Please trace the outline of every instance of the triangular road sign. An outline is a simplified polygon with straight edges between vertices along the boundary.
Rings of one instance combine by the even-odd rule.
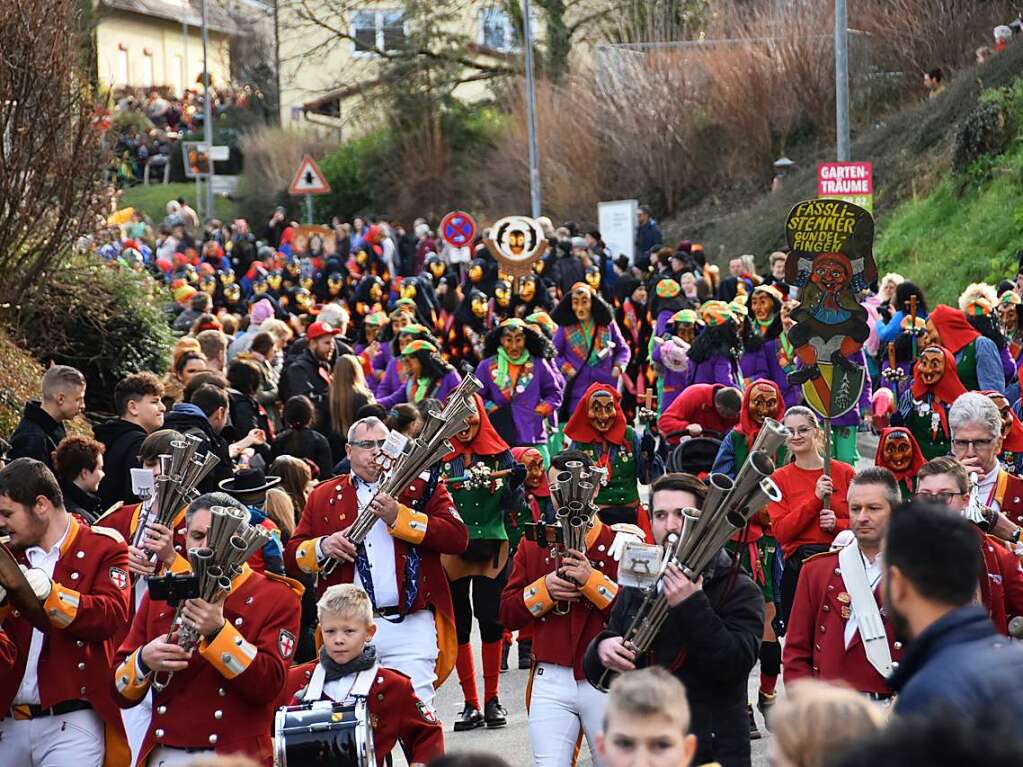
[[[289,188],[289,194],[296,195],[325,194],[331,191],[329,184],[311,156],[305,154],[298,168]]]

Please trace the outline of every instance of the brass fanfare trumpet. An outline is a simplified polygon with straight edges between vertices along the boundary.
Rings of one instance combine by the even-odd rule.
[[[271,539],[271,533],[263,527],[250,525],[247,512],[235,507],[211,507],[211,519],[205,547],[188,550],[188,557],[192,572],[198,583],[198,598],[211,603],[225,599],[232,588],[232,580],[240,573],[245,562],[256,552],[264,547]],[[200,637],[194,627],[183,621],[183,601],[176,608],[171,631],[176,643],[183,649],[190,652],[198,645]],[[155,672],[151,685],[158,691],[165,689],[173,676],[173,672]]]
[[[1015,544],[1020,540],[1023,529],[1016,525],[1004,514],[985,504],[980,498],[978,476],[977,472],[970,472],[969,477],[970,488],[967,505],[963,511],[963,516],[978,526],[984,532],[1006,542]]]
[[[476,412],[474,398],[475,393],[483,389],[483,384],[474,376],[467,373],[456,388],[451,391],[440,412],[428,411],[423,428],[418,437],[409,440],[403,452],[383,478],[378,489],[371,500],[359,513],[355,521],[344,532],[345,537],[356,545],[361,545],[378,519],[371,509],[373,501],[381,492],[397,499],[421,473],[439,461],[453,449],[449,440],[466,429],[468,419]],[[331,558],[321,568],[322,575],[330,575],[336,568],[339,560]]]
[[[597,511],[594,500],[607,479],[607,469],[596,467],[587,470],[581,461],[567,461],[565,470],[558,473],[550,488],[551,499],[560,533],[560,542],[551,546],[551,553],[555,561],[556,572],[562,577],[562,558],[565,551],[570,550],[585,554],[587,536],[593,525],[593,518]],[[560,615],[568,614],[571,605],[565,601],[557,601],[553,611]]]
[[[671,610],[661,585],[668,564],[674,564],[692,581],[697,581],[732,535],[743,529],[768,502],[781,500],[781,492],[770,478],[775,469],[773,457],[791,431],[777,421],[767,418],[734,480],[723,474],[713,472],[708,479],[708,492],[701,509],[689,508],[683,510],[683,524],[681,535],[669,534],[664,543],[664,557],[660,574],[654,585],[645,590],[644,599],[623,638],[627,646],[639,657],[650,651]],[[617,672],[606,668],[598,681],[597,687],[606,691]]]

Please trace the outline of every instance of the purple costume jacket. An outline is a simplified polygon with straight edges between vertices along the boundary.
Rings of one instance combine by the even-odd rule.
[[[662,344],[653,344],[652,360],[660,366],[659,377],[662,383],[661,396],[658,412],[663,413],[686,387],[688,374],[688,370],[676,371],[669,368],[664,364],[661,352]]]
[[[475,375],[483,383],[483,389],[480,393],[489,413],[510,406],[511,419],[501,419],[501,423],[509,422],[514,424],[515,434],[498,433],[511,445],[529,445],[545,443],[547,436],[545,418],[534,411],[542,403],[548,404],[550,413],[556,413],[562,402],[562,388],[549,362],[532,356],[522,367],[514,388],[500,389],[495,381],[497,370],[497,357],[484,359],[477,367]]]
[[[452,370],[443,377],[433,391],[426,396],[437,399],[443,402],[449,393],[460,384],[461,379],[457,373]],[[396,390],[387,396],[377,400],[378,404],[388,409],[397,404],[408,402],[408,391],[407,384],[401,384]]]
[[[780,343],[778,339],[769,339],[758,349],[745,352],[740,359],[740,366],[745,385],[760,380],[771,380],[777,384],[783,395],[786,407],[790,407],[801,402],[801,387],[789,385],[786,374],[780,365],[778,359],[778,347]]]
[[[611,349],[596,365],[591,365],[584,359],[589,347],[584,342],[584,338],[577,325],[558,328],[553,337],[553,342],[557,353],[555,362],[565,377],[566,385],[572,387],[568,400],[568,410],[573,412],[579,404],[590,385],[594,383],[601,383],[616,387],[617,381],[612,374],[612,369],[616,365],[624,371],[631,357],[631,351],[616,323],[612,321],[607,327],[596,328],[599,335],[593,354],[599,354],[603,350]]]
[[[378,398],[392,392],[393,388],[385,392],[378,390],[383,384],[392,368],[391,364],[394,358],[390,342],[387,343],[382,343],[379,350],[371,362],[373,370],[383,373],[383,378],[375,380],[374,385],[378,388],[374,389],[374,393]],[[400,383],[397,378],[395,369],[394,378],[389,385],[394,386],[395,382]]]
[[[398,359],[392,357],[387,364],[383,379],[378,384],[374,393],[378,402],[384,398],[389,396],[399,389],[404,388],[404,383],[399,376],[398,367]]]
[[[740,379],[741,374],[735,361],[725,356],[715,355],[697,364],[690,358],[689,368],[687,372],[687,385],[703,383],[714,384],[720,384],[741,389],[743,388]]]

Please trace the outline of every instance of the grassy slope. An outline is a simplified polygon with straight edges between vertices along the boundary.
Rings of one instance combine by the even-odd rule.
[[[1023,147],[1018,146],[999,158],[994,178],[978,187],[970,187],[957,196],[956,181],[950,178],[942,181],[932,193],[918,200],[904,203],[886,218],[875,245],[875,251],[880,271],[897,271],[919,283],[932,304],[941,302],[954,305],[961,290],[970,282],[985,281],[993,284],[1014,274],[1015,252],[1023,247],[1023,236],[1017,218],[1023,207]]]
[[[195,182],[186,183],[156,184],[148,186],[138,186],[125,190],[120,207],[134,207],[141,210],[157,225],[166,217],[166,204],[169,200],[184,196],[194,208],[195,206]],[[214,205],[217,219],[230,221],[238,217],[238,207],[236,203],[224,197],[216,196]]]
[[[951,145],[959,124],[976,106],[980,93],[987,89],[1009,85],[1023,70],[1023,45],[1019,43],[982,66],[963,70],[948,86],[940,99],[915,105],[884,118],[879,125],[855,134],[852,149],[853,160],[873,162],[875,179],[875,214],[878,218],[879,248],[885,268],[896,270],[915,279],[919,274],[911,259],[926,263],[918,268],[951,275],[970,260],[968,275],[984,276],[991,272],[1002,274],[1013,267],[1014,248],[1005,249],[1003,239],[1017,228],[1011,221],[1011,202],[1002,198],[1006,209],[985,213],[987,196],[1011,192],[1002,185],[1007,180],[999,177],[991,191],[976,195],[970,191],[953,204],[951,187],[945,188],[951,162]],[[696,209],[683,212],[676,221],[661,222],[669,238],[684,238],[702,241],[709,256],[720,264],[735,254],[753,253],[763,260],[769,252],[784,245],[784,219],[794,203],[816,195],[816,162],[834,159],[828,151],[803,161],[801,168],[788,179],[782,192],[756,195],[740,207],[704,203]],[[945,243],[949,250],[926,247],[922,242],[910,248],[907,239],[913,226],[902,222],[908,213],[899,208],[905,201],[945,189],[945,214],[932,217],[930,227],[917,233]],[[947,226],[950,213],[958,208],[956,226]],[[939,298],[947,298],[936,281],[930,281]],[[978,253],[984,254],[984,266],[972,263]],[[999,256],[997,270],[989,261],[997,252]],[[898,224],[898,229],[888,236],[888,227]],[[974,216],[963,216],[968,209]],[[955,229],[965,228],[961,236]]]

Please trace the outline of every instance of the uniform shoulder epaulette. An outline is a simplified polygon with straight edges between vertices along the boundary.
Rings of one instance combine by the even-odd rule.
[[[399,670],[395,668],[388,666],[378,666],[378,671],[386,671],[404,680],[408,680],[411,684],[411,677]]]
[[[110,538],[119,543],[125,543],[125,540],[121,533],[115,529],[103,526],[92,525],[90,529],[93,532]]]
[[[803,566],[813,561],[824,558],[830,556],[837,556],[839,549],[835,549],[822,552],[812,555],[803,561]]]
[[[305,586],[299,581],[286,576],[269,571],[265,571],[263,575],[270,580],[283,584],[291,590],[301,599],[305,590]]]
[[[123,501],[118,501],[112,505],[98,517],[94,523],[94,525],[100,522],[107,517],[111,515],[126,505]]]

